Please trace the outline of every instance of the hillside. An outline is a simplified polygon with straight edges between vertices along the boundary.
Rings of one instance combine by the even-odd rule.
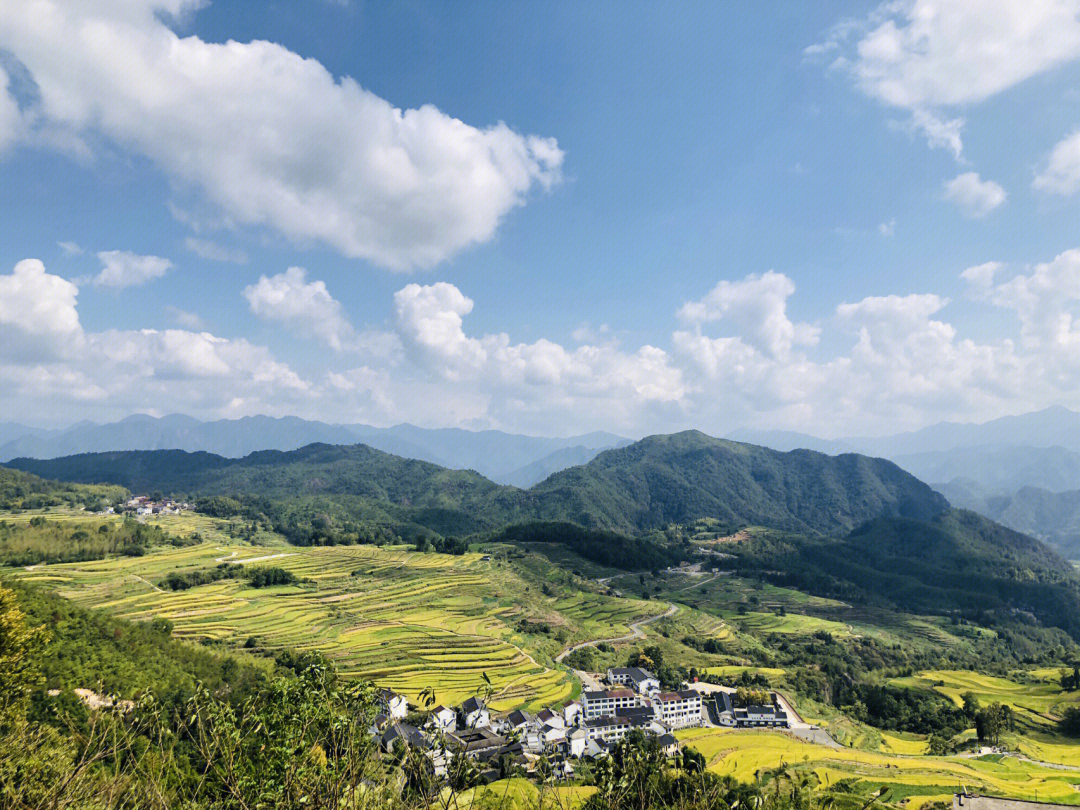
[[[755,572],[777,583],[855,603],[869,604],[926,614],[958,614],[973,618],[986,618],[986,614],[996,614],[998,621],[1013,622],[1018,614],[1064,630],[1075,638],[1080,637],[1080,578],[1070,566],[1045,544],[967,510],[949,510],[928,521],[897,517],[882,517],[869,521],[841,539],[805,538],[773,533],[732,546],[737,570]]]
[[[885,514],[928,520],[949,507],[943,497],[889,461],[850,454],[833,457],[803,449],[784,453],[761,447],[712,438],[695,430],[676,434],[649,437],[630,446],[602,453],[589,463],[557,473],[529,491],[540,518],[552,520],[567,519],[585,525],[624,530],[643,530],[710,517],[729,524],[759,525],[792,531],[830,534],[845,533],[872,518]]]
[[[1009,494],[988,495],[960,482],[940,487],[951,500],[954,496],[957,504],[973,510],[1008,527],[1040,539],[1055,548],[1066,559],[1080,559],[1080,491],[1053,492],[1035,487],[1025,487]]]

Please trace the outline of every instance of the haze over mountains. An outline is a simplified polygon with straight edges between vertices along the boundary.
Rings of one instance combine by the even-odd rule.
[[[362,445],[313,444],[293,451],[259,451],[239,459],[173,450],[90,453],[49,460],[14,459],[8,465],[46,478],[83,483],[114,483],[139,491],[159,490],[175,494],[240,496],[248,492],[271,498],[334,497],[363,501],[363,512],[382,511],[386,517],[444,531],[450,522],[462,530],[478,530],[524,520],[569,521],[585,526],[635,533],[709,517],[735,525],[754,525],[813,534],[842,534],[882,514],[926,521],[949,509],[945,498],[889,461],[850,454],[836,457],[809,451],[781,452],[688,432],[649,437],[626,447],[604,451],[589,463],[559,472],[528,490],[499,485],[473,471],[451,470],[428,462],[406,459]]]
[[[1060,406],[1021,415],[1006,417],[979,424],[942,423],[917,431],[882,437],[861,437],[827,440],[804,434],[779,431],[737,431],[733,437],[780,449],[806,447],[826,452],[858,452],[888,458],[944,494],[953,505],[974,510],[1009,527],[1050,542],[1070,558],[1080,557],[1080,414]]]
[[[426,429],[404,424],[384,429],[360,424],[331,424],[291,417],[257,416],[207,422],[178,414],[157,418],[147,415],[134,415],[114,423],[100,424],[84,422],[59,430],[42,430],[14,423],[0,423],[0,464],[17,457],[45,459],[91,452],[174,449],[192,452],[203,451],[235,459],[260,450],[292,450],[313,443],[349,445],[359,442],[402,457],[428,461],[453,469],[472,469],[497,482],[527,487],[563,467],[588,462],[598,451],[627,444],[629,440],[603,431],[564,438],[535,437],[496,431],[470,431],[456,428]]]
[[[601,450],[625,446],[632,440],[604,432],[561,438],[526,436],[493,430],[427,429],[405,424],[387,428],[355,424],[332,424],[295,418],[258,416],[207,422],[180,415],[160,417],[137,415],[109,424],[80,423],[64,429],[47,430],[0,422],[0,463],[19,457],[45,459],[103,451],[177,449],[238,459],[259,450],[293,450],[312,443],[343,445],[359,443],[405,458],[422,460],[450,469],[476,471],[497,484],[528,488],[556,473],[590,462]],[[972,509],[1013,528],[1049,541],[1070,556],[1080,555],[1080,414],[1061,406],[977,424],[944,423],[892,436],[825,439],[798,432],[738,430],[728,435],[731,439],[781,450],[808,449],[830,454],[855,453],[889,459],[945,495],[953,505]]]

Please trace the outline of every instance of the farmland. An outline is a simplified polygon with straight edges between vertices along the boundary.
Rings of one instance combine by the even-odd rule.
[[[170,619],[178,638],[249,648],[270,654],[285,650],[320,650],[334,659],[343,675],[367,678],[414,698],[428,686],[435,686],[440,702],[456,702],[490,684],[493,709],[553,704],[571,698],[577,686],[571,675],[551,662],[551,653],[563,642],[523,633],[518,625],[531,605],[560,628],[567,640],[622,635],[631,621],[663,611],[663,604],[608,597],[600,593],[576,592],[543,598],[503,560],[485,560],[478,552],[457,556],[369,546],[309,547],[239,544],[224,535],[220,523],[207,518],[179,516],[154,521],[178,533],[206,538],[196,545],[158,550],[139,557],[36,567],[14,572],[25,581],[50,587],[83,606],[102,608],[129,620]],[[301,584],[256,588],[241,580],[224,580],[177,592],[159,587],[166,575],[210,569],[223,562],[245,565],[273,565],[294,574]]]
[[[949,800],[958,785],[996,795],[1030,799],[1036,794],[1043,800],[1080,805],[1080,796],[1075,785],[1080,784],[1080,772],[1049,767],[1011,757],[941,757],[911,756],[847,749],[833,749],[800,741],[784,733],[760,731],[733,732],[715,729],[693,729],[676,734],[684,745],[692,746],[705,756],[709,769],[720,774],[751,782],[764,776],[768,770],[785,766],[808,777],[821,788],[835,787],[847,780],[853,792],[868,795],[882,786],[890,787],[890,802],[908,798],[908,806],[918,806],[928,801]]]

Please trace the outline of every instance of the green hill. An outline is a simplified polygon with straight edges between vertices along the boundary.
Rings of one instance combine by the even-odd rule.
[[[840,534],[882,514],[927,520],[949,508],[945,498],[889,461],[852,454],[832,456],[805,450],[780,452],[757,446],[713,438],[694,430],[675,434],[651,436],[625,448],[606,451],[587,464],[556,473],[529,491],[539,517],[549,520],[570,520],[584,525],[631,531],[655,528],[711,517],[728,524],[759,525],[777,529],[820,534]]]
[[[385,517],[412,521],[438,530],[474,531],[526,520],[570,521],[587,527],[636,532],[711,516],[727,523],[760,525],[785,530],[826,534],[843,533],[882,513],[927,520],[949,507],[944,498],[890,462],[851,454],[834,457],[808,451],[784,453],[689,432],[650,437],[627,447],[604,452],[588,464],[557,473],[528,491],[498,485],[472,471],[449,470],[424,461],[404,459],[361,445],[312,444],[294,451],[262,451],[235,461],[211,454],[176,451],[134,451],[81,455],[49,460],[15,459],[10,465],[43,475],[84,483],[106,481],[141,491],[157,490],[184,495],[254,495],[274,499],[313,497],[348,499],[369,518]]]
[[[1080,576],[1050,548],[1037,540],[1007,528],[971,511],[948,510],[927,521],[898,517],[880,517],[866,523],[842,538],[814,538],[778,533],[765,533],[730,547],[735,556],[734,567],[744,573],[758,575],[782,585],[859,604],[878,605],[914,613],[964,616],[984,623],[1026,621],[1060,628],[1080,639]]]

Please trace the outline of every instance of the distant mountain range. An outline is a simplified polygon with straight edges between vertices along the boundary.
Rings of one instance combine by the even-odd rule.
[[[362,445],[312,444],[293,451],[260,451],[236,460],[209,453],[169,450],[90,453],[48,460],[14,459],[7,466],[51,479],[82,483],[115,483],[142,492],[155,490],[183,495],[250,495],[287,500],[307,497],[336,498],[354,513],[425,526],[441,532],[451,524],[456,532],[489,529],[524,520],[569,521],[588,527],[639,532],[710,517],[735,525],[759,525],[782,530],[824,535],[845,533],[868,520],[882,515],[928,520],[950,508],[945,498],[889,461],[848,454],[837,458],[809,451],[782,452],[710,437],[695,430],[676,434],[650,437],[622,448],[605,451],[586,464],[558,472],[528,490],[499,485],[477,473],[404,458]]]
[[[359,442],[402,457],[428,461],[452,469],[472,469],[497,482],[529,487],[558,469],[590,460],[599,451],[628,444],[630,440],[610,433],[598,432],[564,438],[533,437],[492,430],[426,429],[404,424],[384,429],[360,424],[332,424],[291,417],[276,418],[263,416],[205,422],[187,416],[174,415],[158,418],[146,415],[134,415],[114,423],[100,424],[85,422],[60,430],[37,429],[14,423],[0,423],[0,464],[17,457],[48,459],[84,453],[123,450],[155,450],[174,449],[192,452],[202,451],[230,458],[239,458],[260,450],[292,450],[314,443],[349,445]]]

